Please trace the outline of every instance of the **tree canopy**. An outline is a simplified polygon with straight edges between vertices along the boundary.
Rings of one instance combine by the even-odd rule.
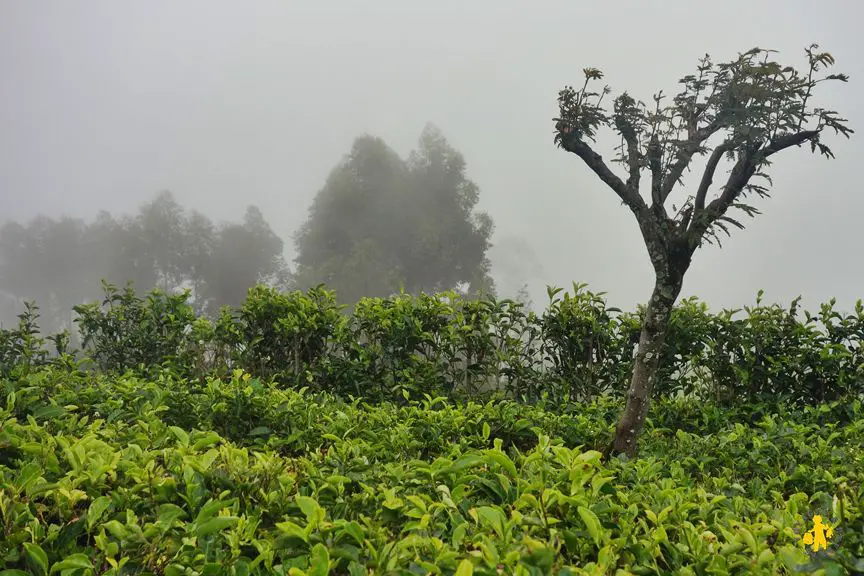
[[[167,292],[189,288],[198,310],[212,312],[224,305],[239,305],[245,298],[247,289],[259,282],[288,284],[289,279],[283,256],[283,244],[256,207],[249,207],[241,223],[216,224],[200,213],[186,211],[167,191],[141,206],[136,215],[116,217],[102,211],[92,222],[66,217],[55,219],[40,215],[28,223],[6,222],[0,229],[0,316],[8,323],[20,309],[23,301],[35,301],[41,310],[44,329],[55,329],[70,325],[69,311],[73,306],[101,297],[101,280],[121,286],[131,282],[139,292],[157,287]]]
[[[332,170],[324,186],[313,200],[307,220],[295,236],[298,286],[307,287],[323,283],[337,291],[342,301],[352,303],[364,296],[385,296],[403,289],[408,293],[433,292],[467,286],[471,292],[492,292],[494,288],[489,273],[488,251],[494,223],[487,213],[475,211],[479,198],[479,187],[466,176],[466,163],[462,155],[451,147],[437,128],[428,125],[422,133],[416,149],[404,160],[381,139],[367,135],[356,138],[348,155]]]

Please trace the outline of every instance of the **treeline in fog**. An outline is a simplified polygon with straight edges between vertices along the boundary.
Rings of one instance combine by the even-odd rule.
[[[211,315],[224,306],[242,304],[250,287],[263,283],[283,290],[308,288],[322,283],[337,291],[342,302],[354,303],[364,296],[385,296],[401,290],[412,294],[459,288],[461,292],[495,294],[487,255],[494,223],[489,215],[475,210],[480,188],[466,176],[466,162],[435,127],[426,126],[415,150],[403,159],[380,138],[364,135],[355,140],[349,152],[332,170],[310,207],[307,220],[293,237],[297,256],[292,270],[284,257],[286,242],[271,229],[272,216],[252,205],[230,222],[215,222],[196,208],[183,207],[169,191],[143,204],[134,214],[116,215],[101,211],[92,219],[40,215],[27,222],[6,221],[0,228],[0,322],[7,326],[14,323],[25,302],[35,302],[40,308],[42,329],[49,332],[74,326],[70,312],[74,306],[102,298],[102,280],[121,287],[131,282],[138,292],[158,288],[166,292],[190,291],[190,301],[198,312]]]

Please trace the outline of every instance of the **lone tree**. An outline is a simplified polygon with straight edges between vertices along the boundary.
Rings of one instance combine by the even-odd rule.
[[[848,76],[822,72],[834,64],[834,58],[813,45],[806,49],[809,67],[803,72],[771,60],[773,50],[753,48],[727,63],[714,64],[708,55],[700,59],[697,73],[680,79],[683,90],[668,102],[661,92],[655,95],[651,107],[625,93],[615,98],[611,115],[603,106],[603,99],[612,91],[607,85],[598,92],[588,86],[604,76],[595,68],[584,69],[585,81],[579,90],[569,86],[559,91],[555,141],[558,146],[578,156],[621,200],[635,216],[655,272],[655,285],[645,311],[626,405],[607,453],[634,456],[638,437],[646,417],[670,314],[696,249],[705,242],[719,241],[719,231],[729,235],[729,225],[742,229],[744,225],[727,214],[734,208],[752,217],[759,213],[754,207],[741,202],[751,193],[766,197],[772,180],[765,172],[773,155],[809,142],[810,150],[833,159],[832,151],[821,139],[826,129],[847,137],[853,132],[835,111],[810,106],[812,96],[818,84],[831,80],[848,81]],[[665,204],[695,159],[708,156],[697,187],[678,208],[667,212]],[[616,175],[591,145],[601,127],[610,129],[621,138],[614,161],[624,165],[626,177]],[[718,166],[725,159],[731,164],[727,177],[708,201]],[[650,206],[640,188],[643,171],[650,179]]]

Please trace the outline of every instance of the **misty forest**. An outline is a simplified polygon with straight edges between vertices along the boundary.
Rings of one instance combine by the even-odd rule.
[[[153,190],[131,210],[38,211],[0,221],[0,576],[336,574],[585,575],[864,574],[864,302],[770,303],[763,292],[733,308],[717,308],[686,290],[702,261],[720,267],[726,243],[738,238],[754,253],[762,249],[747,233],[784,202],[783,160],[810,166],[838,163],[856,139],[853,124],[834,106],[851,78],[815,43],[796,53],[747,47],[730,57],[692,54],[690,69],[654,81],[675,90],[643,94],[592,65],[590,54],[568,55],[575,68],[555,73],[561,90],[546,94],[557,111],[547,117],[545,146],[567,165],[572,193],[612,205],[634,234],[612,248],[637,255],[646,265],[637,306],[619,306],[578,268],[562,288],[547,280],[530,243],[500,232],[485,199],[496,193],[473,177],[474,154],[463,154],[439,125],[428,121],[406,153],[382,136],[360,131],[324,173],[308,205],[293,205],[302,223],[286,234],[276,213],[251,200],[230,218],[213,216],[213,199],[187,203],[179,189]],[[611,219],[588,239],[569,229],[569,250],[587,252],[623,233]],[[498,163],[497,171],[532,173],[531,163]],[[729,286],[744,280],[721,271]],[[826,184],[822,196],[840,193]]]
[[[102,298],[102,281],[124,288],[129,283],[142,293],[155,288],[169,294],[189,291],[187,302],[198,314],[216,314],[222,306],[239,306],[245,300],[248,289],[259,283],[289,291],[324,284],[338,292],[341,301],[352,305],[364,297],[385,297],[403,290],[414,295],[456,289],[494,294],[487,255],[493,223],[487,214],[475,211],[479,193],[477,185],[467,178],[465,160],[431,124],[421,135],[417,150],[404,160],[382,140],[369,136],[357,137],[351,149],[333,169],[309,210],[309,219],[295,235],[298,256],[293,271],[284,260],[284,242],[273,231],[259,208],[251,206],[233,222],[217,223],[196,211],[181,206],[170,192],[162,192],[133,214],[113,215],[102,211],[90,220],[41,216],[24,223],[8,221],[0,229],[0,295],[3,299],[4,326],[12,323],[26,301],[39,304],[42,328],[54,332],[65,328],[74,332],[73,307]]]

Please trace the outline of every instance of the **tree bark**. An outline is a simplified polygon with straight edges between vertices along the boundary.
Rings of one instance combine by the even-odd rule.
[[[672,278],[668,275],[658,275],[652,295],[646,308],[632,376],[624,411],[618,423],[613,441],[607,451],[613,454],[624,454],[633,458],[636,454],[637,439],[643,427],[648,411],[652,392],[672,308],[681,289],[681,278]]]

